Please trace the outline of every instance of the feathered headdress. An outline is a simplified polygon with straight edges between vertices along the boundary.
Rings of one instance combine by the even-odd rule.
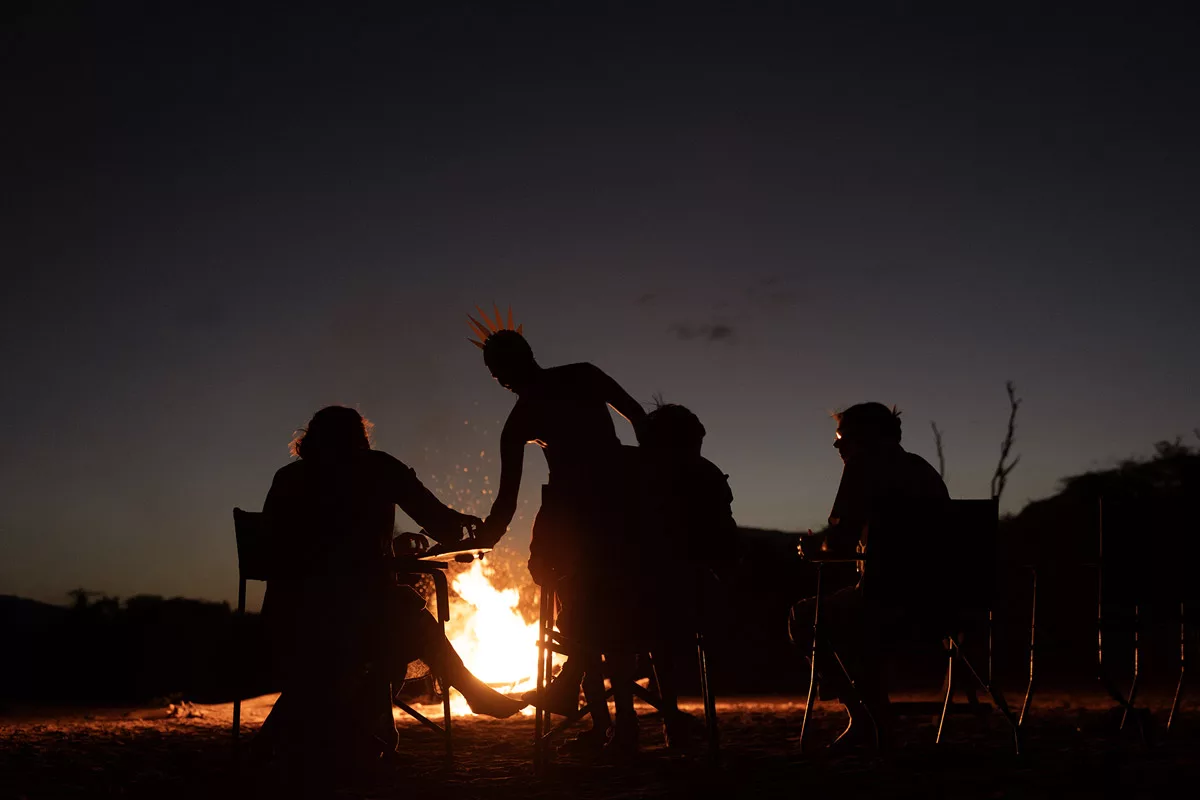
[[[519,325],[514,328],[511,306],[509,307],[507,317],[507,325],[498,308],[494,303],[495,323],[491,320],[486,312],[476,305],[476,309],[484,321],[483,323],[468,314],[468,318],[472,332],[478,336],[478,340],[471,338],[467,339],[478,348],[483,349],[488,338],[493,334],[503,330],[512,330],[519,334],[523,333],[523,325]]]

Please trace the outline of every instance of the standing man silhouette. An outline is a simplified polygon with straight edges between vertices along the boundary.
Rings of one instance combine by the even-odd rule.
[[[484,547],[502,538],[516,511],[525,444],[534,443],[542,448],[549,470],[548,482],[542,487],[542,502],[533,526],[528,569],[537,584],[557,586],[563,609],[559,624],[566,634],[589,644],[589,663],[595,664],[599,653],[618,640],[622,595],[613,588],[611,567],[620,568],[632,529],[626,518],[631,479],[628,457],[615,431],[610,406],[638,430],[647,416],[644,409],[614,380],[590,362],[544,368],[538,364],[520,326],[514,329],[510,308],[506,325],[496,307],[494,322],[481,310],[485,323],[468,316],[488,368],[497,382],[518,396],[501,434],[501,476],[496,498],[478,536]],[[618,717],[609,742],[615,751],[636,749],[637,722],[627,681],[612,677]],[[592,703],[600,718],[594,716],[590,742],[601,745],[608,723],[605,703]],[[577,660],[571,672],[564,669],[556,683],[577,697],[579,677],[583,669]],[[600,676],[588,668],[588,684],[595,685]],[[620,670],[620,658],[609,659],[610,669]]]

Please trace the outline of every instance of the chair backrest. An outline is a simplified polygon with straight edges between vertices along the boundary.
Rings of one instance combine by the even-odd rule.
[[[237,508],[233,510],[239,565],[239,572],[242,579],[265,581],[270,577],[270,549],[265,522],[261,512],[250,512]]]
[[[864,597],[871,607],[926,617],[937,623],[949,623],[971,613],[984,612],[991,608],[995,588],[998,505],[995,499],[900,503],[881,510],[868,524],[866,543],[867,562],[863,578]]]

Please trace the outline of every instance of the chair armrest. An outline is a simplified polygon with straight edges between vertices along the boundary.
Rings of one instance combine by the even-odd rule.
[[[387,558],[391,570],[398,573],[406,573],[413,574],[417,573],[432,574],[445,571],[448,567],[447,563],[422,560],[414,556],[392,556]]]

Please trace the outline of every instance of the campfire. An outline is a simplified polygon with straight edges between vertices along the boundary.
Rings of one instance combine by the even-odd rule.
[[[501,580],[496,571],[485,561],[476,559],[469,567],[451,578],[450,620],[446,634],[468,668],[478,677],[502,693],[516,695],[534,688],[537,656],[537,620],[527,621],[521,613],[519,591],[515,585],[504,588],[495,585]],[[454,716],[472,715],[463,697],[451,689],[451,709]],[[528,707],[521,713],[533,715],[533,707]]]

